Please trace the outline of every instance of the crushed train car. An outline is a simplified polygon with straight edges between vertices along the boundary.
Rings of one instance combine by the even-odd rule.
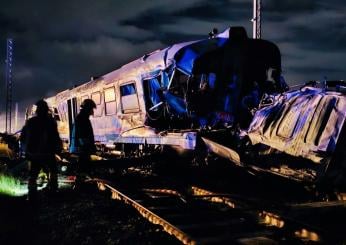
[[[223,129],[235,124],[248,125],[252,117],[250,110],[258,105],[261,94],[287,90],[287,86],[281,75],[281,58],[280,51],[275,44],[268,41],[248,38],[244,28],[235,27],[228,29],[215,37],[201,40],[176,44],[164,49],[150,53],[114,71],[71,89],[63,91],[52,97],[46,99],[58,121],[58,126],[61,137],[68,141],[71,128],[82,101],[87,98],[94,100],[97,106],[94,115],[91,119],[96,141],[103,150],[118,148],[123,152],[130,151],[135,148],[143,150],[150,146],[157,148],[168,146],[182,150],[195,150],[198,143],[198,132],[204,128]]]
[[[324,181],[329,178],[336,186],[345,185],[346,173],[346,154],[344,148],[346,141],[346,99],[345,82],[341,81],[328,83],[324,87],[304,86],[300,89],[278,94],[273,94],[263,99],[259,109],[257,110],[249,127],[243,134],[243,138],[234,138],[233,145],[220,145],[214,141],[206,139],[206,143],[212,151],[231,160],[238,165],[250,169],[263,172],[268,172],[299,181],[310,182]]]

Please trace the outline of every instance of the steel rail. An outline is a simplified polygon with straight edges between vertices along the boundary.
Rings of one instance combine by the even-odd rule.
[[[257,212],[258,216],[262,221],[264,225],[270,226],[278,228],[283,228],[289,226],[288,223],[297,223],[293,226],[297,227],[291,235],[303,240],[306,240],[314,242],[321,242],[321,236],[317,233],[315,229],[311,228],[311,226],[309,230],[305,227],[309,227],[309,226],[296,221],[284,215],[280,215],[271,211],[259,210],[256,211],[256,207],[252,209]],[[230,207],[235,208],[235,207],[243,204],[236,203],[233,199],[225,197],[219,196],[219,194],[204,189],[196,186],[192,186],[193,195],[201,197],[206,200],[213,202],[222,203]]]
[[[294,204],[288,205],[270,206],[273,208],[264,208],[261,199],[250,199],[235,195],[224,193],[217,193],[195,186],[191,186],[191,197],[225,205],[229,208],[241,210],[246,213],[254,215],[258,217],[258,224],[262,226],[267,227],[269,232],[273,228],[283,231],[289,237],[303,241],[318,242],[323,242],[328,241],[328,236],[321,230],[317,227],[295,218],[287,213],[287,209],[294,211],[296,209],[326,206],[344,206],[346,202],[344,200],[344,195],[339,196],[339,201],[328,203],[323,202]],[[185,226],[180,224],[178,227],[169,222],[164,218],[152,211],[150,207],[146,207],[139,203],[145,199],[139,201],[127,195],[115,188],[111,182],[103,179],[95,178],[91,178],[87,181],[95,182],[100,190],[111,190],[111,199],[119,200],[128,205],[130,205],[138,211],[138,213],[150,222],[161,226],[165,232],[171,235],[184,244],[196,244],[200,242],[207,242],[208,238],[203,240],[201,237],[189,234],[184,231]],[[185,197],[177,191],[169,189],[163,189],[139,188],[146,193],[154,193],[177,197],[186,203]],[[194,228],[189,224],[187,224],[188,229],[194,229],[199,225],[193,222]],[[236,237],[230,236],[230,239],[234,239]],[[201,229],[204,225],[202,221]]]
[[[88,182],[96,182],[99,190],[104,191],[108,188],[112,194],[111,198],[117,200],[123,201],[124,203],[129,205],[136,209],[140,214],[150,222],[154,224],[160,225],[168,234],[172,235],[178,239],[181,243],[188,245],[195,245],[196,241],[191,237],[187,234],[166,220],[151,211],[128,196],[121,192],[111,185],[112,184],[108,181],[100,179],[89,179]]]

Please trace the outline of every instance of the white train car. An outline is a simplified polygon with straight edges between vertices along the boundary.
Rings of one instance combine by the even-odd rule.
[[[79,106],[84,99],[89,98],[95,102],[97,107],[91,120],[96,141],[101,145],[110,148],[119,145],[136,145],[169,146],[183,150],[194,150],[197,144],[198,130],[203,126],[211,126],[216,122],[215,118],[222,121],[221,127],[225,127],[234,122],[243,97],[249,93],[254,84],[261,86],[267,79],[270,71],[276,71],[276,79],[273,74],[273,85],[276,91],[285,88],[279,79],[281,70],[281,58],[279,49],[271,42],[247,38],[245,30],[241,28],[232,28],[212,38],[176,44],[164,49],[150,53],[114,71],[71,89],[65,90],[52,97],[46,99],[57,119],[61,137],[67,141],[76,115],[79,111]],[[202,83],[207,84],[210,91],[210,97],[205,97],[198,92],[203,87]],[[203,119],[204,115],[208,115],[208,119]],[[223,115],[221,119],[214,115]]]

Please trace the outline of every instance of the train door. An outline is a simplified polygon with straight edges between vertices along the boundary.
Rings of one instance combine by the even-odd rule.
[[[69,131],[69,135],[71,135],[72,129],[76,115],[77,115],[77,99],[78,98],[74,97],[68,100],[67,99],[68,113],[68,119]]]

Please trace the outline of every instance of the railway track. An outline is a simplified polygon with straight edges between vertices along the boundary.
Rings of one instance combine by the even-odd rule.
[[[223,172],[227,179],[232,179],[239,174],[228,170],[222,171],[217,170],[215,176],[207,169],[209,183],[203,179],[196,178],[196,176],[206,176],[206,172],[194,174],[198,171],[193,170],[194,178],[189,172],[183,173],[179,170],[179,175],[161,176],[154,171],[152,167],[127,168],[133,164],[124,160],[118,170],[126,170],[138,173],[138,176],[129,174],[122,176],[114,176],[113,163],[105,162],[96,163],[89,168],[102,167],[106,170],[99,172],[94,172],[94,176],[98,175],[108,179],[90,178],[86,181],[97,184],[99,190],[107,192],[112,199],[121,201],[137,210],[140,214],[153,224],[160,225],[164,231],[173,236],[183,244],[302,244],[306,243],[327,244],[341,244],[346,241],[342,225],[336,225],[346,219],[346,195],[341,193],[336,194],[338,200],[330,201],[293,201],[287,196],[287,202],[274,201],[261,195],[255,196],[238,187],[230,190],[227,186],[223,189],[211,184],[218,181]],[[227,185],[246,183],[244,188],[250,187],[256,191],[261,189],[255,186],[257,182],[245,179],[241,176]],[[329,216],[329,210],[333,211],[333,218],[338,217],[339,221],[326,222],[319,216]],[[138,177],[143,175],[151,177],[143,179]],[[265,185],[264,190],[269,192],[274,190],[267,190]]]
[[[115,183],[105,180],[91,177],[88,182],[94,182],[101,191],[108,191],[112,199],[119,200],[135,208],[141,215],[154,224],[160,225],[164,231],[174,236],[184,244],[273,244],[326,243],[335,242],[335,237],[325,233],[320,227],[299,219],[298,213],[325,206],[332,207],[346,207],[346,202],[342,200],[328,203],[324,202],[316,203],[302,203],[294,205],[283,205],[271,204],[263,200],[249,199],[245,196],[233,195],[225,193],[217,193],[191,185],[184,194],[174,189],[164,188],[146,188],[142,186],[133,186],[129,188],[118,187]]]
[[[153,224],[160,225],[164,231],[171,235],[184,244],[291,244],[318,243],[335,244],[346,239],[342,236],[337,236],[338,231],[331,232],[313,218],[314,212],[323,214],[320,210],[335,209],[342,209],[343,215],[346,219],[346,194],[337,193],[338,201],[293,202],[280,203],[270,200],[266,200],[266,195],[261,198],[254,196],[241,189],[238,193],[231,190],[215,188],[211,183],[218,181],[217,177],[225,173],[227,179],[233,178],[238,174],[231,171],[217,171],[216,175],[209,175],[210,182],[190,176],[190,173],[183,173],[179,172],[179,176],[161,176],[153,171],[153,167],[127,168],[135,163],[124,160],[118,170],[129,169],[141,175],[147,175],[151,177],[145,180],[128,174],[119,179],[112,176],[114,162],[103,162],[95,163],[90,169],[102,167],[105,171],[93,173],[109,180],[98,178],[90,178],[86,181],[96,183],[100,191],[107,191],[112,199],[121,201],[137,210],[140,214]],[[237,184],[246,183],[246,186],[252,186],[257,182],[249,182],[240,177]],[[205,176],[205,171],[196,175]]]

